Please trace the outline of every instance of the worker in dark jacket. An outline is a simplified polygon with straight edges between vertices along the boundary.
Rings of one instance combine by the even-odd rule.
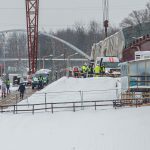
[[[25,85],[22,83],[21,82],[18,90],[19,92],[20,90],[20,99],[23,99],[25,90]]]
[[[43,87],[43,78],[41,74],[38,78],[39,82],[38,87],[38,89],[42,89]]]
[[[93,77],[93,67],[91,63],[88,68],[88,77]]]
[[[104,75],[105,75],[105,68],[104,64],[102,64],[101,69],[101,74]]]
[[[81,67],[82,71],[81,72],[83,77],[86,78],[87,77],[88,67],[86,63]]]

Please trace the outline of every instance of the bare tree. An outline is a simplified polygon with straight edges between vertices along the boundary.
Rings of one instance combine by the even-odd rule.
[[[124,19],[123,20],[120,25],[122,27],[126,27],[135,25],[140,24],[144,22],[146,22],[150,21],[150,3],[149,1],[146,5],[146,8],[142,10],[135,10],[131,12],[133,13],[130,13],[128,17]]]

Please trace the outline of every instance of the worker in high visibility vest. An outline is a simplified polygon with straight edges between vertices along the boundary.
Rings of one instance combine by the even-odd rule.
[[[40,75],[38,78],[39,83],[38,84],[38,89],[42,89],[43,87],[43,77]]]
[[[82,71],[82,75],[85,79],[87,75],[87,73],[88,67],[86,63],[81,67]]]
[[[5,82],[7,90],[7,94],[10,93],[10,80],[8,79],[7,78]]]
[[[96,65],[94,69],[95,76],[99,76],[100,74],[100,66],[98,65]]]

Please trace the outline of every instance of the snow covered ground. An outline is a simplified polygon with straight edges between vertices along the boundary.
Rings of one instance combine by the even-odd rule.
[[[45,88],[37,92],[27,99],[23,100],[18,104],[26,104],[26,106],[20,107],[19,105],[18,109],[26,110],[28,109],[32,110],[32,105],[29,106],[28,104],[34,104],[45,103],[45,100],[47,103],[62,102],[73,102],[77,101],[81,102],[86,101],[105,100],[105,101],[110,100],[116,99],[120,90],[120,79],[118,78],[112,78],[108,77],[102,78],[97,77],[95,78],[70,78],[64,77],[49,85]],[[35,104],[34,109],[42,108],[45,108],[45,106],[37,105],[36,106]],[[73,110],[73,104],[71,103],[66,105],[72,107],[66,110]],[[60,104],[61,105],[57,105],[57,107],[64,107],[63,103],[62,105]],[[12,107],[7,110],[11,110],[15,108],[14,107]],[[105,102],[107,103],[112,104],[112,102]],[[51,107],[50,103],[47,107]],[[116,87],[116,82],[118,85],[118,87]],[[80,106],[83,104],[77,104]],[[44,110],[39,110],[42,111],[46,111]],[[101,109],[105,109],[103,108],[101,107]]]
[[[149,131],[150,123],[149,117],[150,111],[150,107],[139,107],[137,108],[129,108],[113,109],[113,108],[102,110],[96,110],[88,109],[75,112],[70,111],[66,112],[59,112],[53,114],[49,112],[35,113],[33,116],[31,113],[27,113],[12,115],[14,114],[8,113],[0,114],[0,148],[4,150],[62,150],[150,150],[150,145],[149,141],[150,137],[150,129]],[[46,92],[67,91],[67,90],[72,91],[81,90],[85,91],[96,90],[102,90],[114,89],[119,79],[107,78],[77,79],[69,78],[71,79],[63,78],[53,83],[41,91],[39,92]],[[110,90],[109,93],[104,91],[97,95],[96,93],[87,96],[87,99],[96,99],[100,97],[102,99],[109,99],[116,98],[116,92],[112,90],[113,92]],[[77,98],[74,94],[66,96],[56,93],[47,101],[62,101],[67,100],[69,101]],[[32,96],[29,100],[30,103],[37,102],[41,102],[41,97],[36,96]],[[86,100],[86,95],[83,99]],[[25,100],[23,103],[28,102]]]
[[[80,91],[83,91],[83,100],[105,100],[116,99],[116,84],[117,82],[119,83],[120,79],[116,78],[104,77],[106,78],[70,78],[64,77],[58,80],[59,81],[54,82],[42,90],[38,92],[37,92],[29,98],[28,97],[28,101],[25,100],[21,102],[21,104],[30,103],[40,103],[45,102],[45,93],[48,93],[46,94],[47,98],[47,102],[58,102],[81,101],[81,98]],[[119,86],[117,89],[120,89],[120,84]]]
[[[148,106],[143,108],[134,108],[120,109],[116,110],[114,109],[110,110],[98,111],[83,111],[72,113],[74,112],[65,112],[50,114],[52,113],[42,113],[33,115],[27,114],[11,115],[13,114],[4,114],[0,115],[0,137],[1,149],[6,150],[51,150],[49,149],[56,150],[113,150],[150,150],[150,145],[149,141],[150,137],[150,129],[149,131],[150,122],[149,118],[150,110]]]

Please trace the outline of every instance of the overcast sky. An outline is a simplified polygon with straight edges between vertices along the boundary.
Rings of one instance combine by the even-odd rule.
[[[85,25],[91,20],[95,20],[99,22],[102,22],[102,0],[39,0],[40,2],[40,7],[39,26],[39,30],[45,30],[47,31],[52,30],[56,30],[60,28],[64,28],[68,26],[71,27],[76,22],[80,22]],[[13,29],[22,29],[26,28],[25,2],[25,0],[0,0],[0,30]],[[109,0],[110,9],[109,12],[110,23],[117,26],[121,21],[123,18],[127,17],[129,13],[133,10],[135,10],[144,9],[146,4],[149,0]]]

